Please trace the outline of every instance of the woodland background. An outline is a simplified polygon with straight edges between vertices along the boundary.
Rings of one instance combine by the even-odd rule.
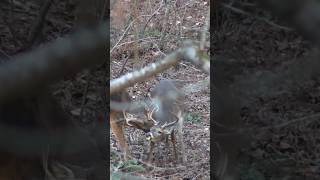
[[[183,46],[184,41],[189,40],[199,40],[206,20],[210,5],[208,1],[169,1],[148,0],[144,1],[114,1],[111,5],[111,46],[110,50],[111,56],[110,70],[112,79],[124,74],[137,70],[151,63],[160,61],[169,54]],[[186,95],[185,103],[186,111],[184,131],[184,141],[186,149],[187,163],[183,165],[176,166],[173,162],[171,150],[166,149],[164,142],[156,146],[153,167],[149,167],[136,160],[124,163],[120,160],[120,153],[112,133],[110,146],[111,152],[111,171],[118,175],[127,173],[128,178],[133,178],[133,175],[153,179],[209,179],[209,165],[210,139],[209,135],[210,121],[210,99],[209,88],[205,88],[199,92]],[[149,88],[153,87],[160,79],[172,79],[182,86],[189,85],[208,79],[208,75],[202,72],[190,63],[183,61],[178,64],[176,68],[171,68],[141,83],[137,83],[128,89],[130,95],[136,100],[141,100],[147,93]],[[148,143],[145,139],[144,133],[133,129],[128,128],[127,137],[129,140],[130,150],[135,158],[145,160],[145,154],[148,149]],[[209,37],[206,33],[206,49],[209,50]]]
[[[247,0],[229,1],[225,0],[214,5],[214,10],[211,14],[211,45],[213,56],[215,84],[218,88],[227,88],[234,98],[239,99],[239,104],[234,105],[231,100],[232,108],[222,108],[222,118],[209,122],[209,90],[191,94],[187,98],[187,114],[184,132],[189,164],[178,168],[171,165],[167,149],[159,148],[156,155],[156,165],[152,171],[130,171],[129,175],[153,178],[173,178],[205,179],[209,177],[209,127],[219,123],[240,130],[240,134],[224,136],[223,127],[220,134],[215,132],[218,143],[224,142],[223,151],[233,157],[235,146],[241,149],[240,158],[234,161],[230,160],[227,165],[239,167],[240,179],[319,179],[319,91],[319,54],[316,49],[320,43],[319,28],[319,1],[259,1]],[[113,78],[161,59],[167,54],[181,46],[184,39],[199,39],[199,30],[204,24],[211,1],[168,1],[165,7],[164,1],[124,1],[120,3],[111,2],[110,54],[111,76]],[[0,55],[3,62],[7,61],[21,53],[68,35],[72,33],[76,24],[76,10],[75,1],[55,1],[48,9],[45,22],[36,38],[32,32],[42,8],[45,3],[37,1],[17,1],[1,1],[0,12]],[[93,133],[106,107],[107,102],[103,99],[106,82],[109,76],[105,67],[98,67],[93,70],[83,72],[75,76],[67,77],[62,81],[50,87],[55,97],[76,123]],[[164,78],[176,79],[187,85],[205,79],[206,75],[187,62],[182,62],[178,67],[169,70],[145,82],[130,88],[129,92],[138,99],[158,80]],[[111,171],[128,173],[127,166],[118,160],[118,151],[111,133]],[[139,142],[139,132],[129,131],[131,150],[139,159],[144,141]],[[222,107],[228,107],[228,96],[216,95],[217,99],[221,98]],[[80,174],[86,171],[82,168],[71,167]],[[107,11],[100,11],[100,17],[106,17]],[[142,170],[145,166],[138,164]]]
[[[231,1],[225,0],[216,4],[215,9],[212,13],[211,24],[213,40],[211,46],[213,50],[213,66],[214,72],[213,77],[217,88],[224,88],[229,90],[227,95],[216,91],[215,97],[225,105],[221,119],[217,118],[212,124],[218,143],[222,144],[222,148],[231,158],[227,164],[238,167],[239,179],[319,179],[319,144],[319,96],[319,55],[318,51],[319,39],[319,26],[315,26],[319,21],[319,1],[259,1],[245,0]],[[227,135],[223,134],[227,132],[217,124],[223,125],[234,130]],[[237,147],[241,150],[239,155],[233,150]],[[239,159],[231,159],[237,155]],[[227,99],[232,95],[234,99]]]

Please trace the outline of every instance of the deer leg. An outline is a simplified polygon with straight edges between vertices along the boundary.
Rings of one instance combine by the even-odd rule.
[[[171,141],[173,145],[174,156],[176,161],[178,161],[177,153],[176,146],[176,140],[175,135],[173,130],[171,133]]]
[[[169,145],[169,136],[166,136],[165,139],[167,149],[168,148],[170,148]]]
[[[127,160],[128,160],[130,155],[128,145],[125,139],[124,130],[124,126],[123,122],[119,122],[118,118],[116,113],[111,113],[110,116],[110,123],[112,131],[114,134],[120,146],[121,151],[125,152],[124,153],[124,159]]]
[[[178,127],[178,131],[179,139],[181,147],[182,163],[184,163],[188,160],[186,160],[185,152],[185,148],[183,140],[183,126],[184,120],[182,116],[179,118]]]
[[[147,161],[148,163],[152,163],[153,156],[154,144],[155,146],[154,142],[150,141],[150,145],[148,157]]]

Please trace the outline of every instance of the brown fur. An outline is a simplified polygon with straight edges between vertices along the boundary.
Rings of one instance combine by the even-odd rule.
[[[128,159],[130,155],[128,146],[124,133],[125,127],[128,126],[124,118],[123,112],[110,109],[110,121],[111,129],[116,138],[116,139],[119,144],[121,151],[123,151],[125,160],[129,160]],[[153,125],[153,123],[152,122],[147,120],[146,117],[148,116],[142,114],[141,118],[135,119],[134,121],[130,121],[130,123],[134,128],[139,129],[145,131],[149,130]],[[113,101],[125,103],[130,103],[131,99],[128,93],[124,92],[120,93],[113,94],[110,99]]]
[[[179,101],[183,99],[181,95],[177,94],[177,97],[172,98],[168,97],[168,93],[176,93],[178,92],[175,86],[172,81],[166,80],[162,80],[155,88],[151,93],[151,98],[156,101],[150,103],[145,111],[144,116],[141,116],[127,123],[125,119],[122,111],[111,110],[110,115],[110,122],[112,131],[116,138],[121,150],[124,154],[124,159],[127,160],[130,155],[128,145],[125,138],[124,131],[125,127],[129,124],[135,128],[140,129],[146,132],[149,132],[148,135],[154,135],[150,140],[150,148],[148,157],[148,161],[151,162],[153,157],[153,151],[155,143],[168,138],[171,134],[171,140],[173,144],[175,158],[177,159],[176,146],[176,136],[173,129],[175,129],[178,131],[179,139],[178,139],[181,146],[182,160],[183,164],[186,160],[184,154],[184,148],[182,131],[183,125],[183,108]],[[126,103],[130,103],[131,100],[128,94],[124,92],[120,93],[117,93],[111,96],[111,101]],[[163,133],[164,134],[158,133],[161,129],[160,127],[165,124],[174,122],[174,121],[178,120],[174,127],[169,134]],[[158,105],[159,109],[152,114],[152,118],[158,122],[157,126],[150,119],[148,115],[148,111],[152,112],[151,111],[153,105]],[[155,104],[155,102],[159,102],[159,104]]]
[[[178,89],[176,87],[175,83],[170,80],[161,80],[150,93],[152,99],[155,99],[152,101],[156,102],[159,109],[153,114],[153,118],[159,123],[151,128],[151,133],[153,137],[150,140],[150,146],[148,158],[148,163],[152,163],[153,153],[155,143],[159,142],[165,139],[167,140],[170,136],[173,147],[174,155],[176,160],[178,160],[176,148],[176,144],[177,140],[180,144],[182,158],[181,161],[182,163],[186,162],[186,158],[184,154],[183,131],[182,133],[183,125],[183,109],[184,111],[182,100],[183,102],[183,95],[179,93]],[[162,129],[161,126],[165,124],[174,123],[172,122],[178,121],[171,127]],[[180,138],[176,140],[176,137],[175,129],[179,137]],[[164,130],[169,131],[166,133],[164,133]],[[167,143],[168,149],[169,147]]]

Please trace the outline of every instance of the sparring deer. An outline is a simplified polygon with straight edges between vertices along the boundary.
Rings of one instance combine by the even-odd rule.
[[[186,160],[184,153],[183,132],[182,133],[183,125],[183,117],[182,94],[178,90],[172,81],[168,80],[161,80],[150,93],[149,96],[151,104],[153,104],[148,107],[152,107],[152,111],[151,117],[156,121],[154,125],[147,134],[147,138],[150,142],[150,146],[148,158],[148,162],[151,163],[153,158],[153,152],[155,144],[163,140],[168,141],[169,136],[171,137],[171,141],[173,145],[173,148],[175,159],[178,160],[176,146],[176,140],[175,131],[177,131],[179,138],[179,142],[181,146],[182,162],[183,164]],[[169,145],[167,142],[167,146],[169,149]]]
[[[146,133],[147,139],[150,143],[150,146],[148,158],[148,162],[151,163],[153,156],[153,150],[156,143],[171,136],[175,157],[177,159],[175,130],[178,130],[182,153],[182,162],[185,162],[182,132],[183,124],[182,107],[180,102],[182,97],[173,83],[168,80],[162,80],[154,89],[149,95],[149,99],[143,102],[141,107],[134,107],[132,110],[132,103],[129,94],[125,92],[116,93],[111,96],[111,102],[120,102],[123,107],[117,107],[113,104],[110,114],[110,120],[111,128],[119,144],[120,148],[124,154],[124,159],[127,161],[130,155],[128,145],[125,138],[124,131],[125,127],[131,127],[142,130]]]
[[[122,92],[113,94],[110,98],[111,102],[116,102],[121,104],[121,108],[117,108],[111,107],[110,117],[110,121],[112,132],[113,132],[120,147],[124,154],[124,160],[128,160],[130,155],[128,145],[126,141],[124,133],[125,127],[131,127],[142,130],[143,131],[147,133],[154,124],[156,122],[151,118],[150,118],[153,111],[149,112],[145,110],[143,114],[141,112],[141,108],[138,108],[134,110],[132,110],[134,114],[131,113],[127,111],[126,105],[132,105],[131,99],[128,93],[124,91]]]

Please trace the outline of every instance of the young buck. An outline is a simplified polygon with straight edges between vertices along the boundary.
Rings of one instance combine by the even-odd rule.
[[[144,114],[141,113],[141,108],[138,108],[131,110],[134,114],[134,115],[130,113],[126,110],[131,109],[132,105],[133,107],[129,94],[125,92],[120,92],[122,93],[116,93],[111,96],[110,99],[113,102],[119,103],[121,107],[115,108],[111,107],[110,114],[110,122],[112,131],[114,134],[118,143],[119,143],[121,151],[123,151],[125,160],[129,160],[128,159],[130,155],[128,145],[125,138],[124,131],[125,127],[131,127],[136,128],[142,130],[147,133],[148,132],[149,132],[151,127],[154,126],[155,122],[151,117],[152,112],[144,111]]]
[[[150,93],[149,98],[150,96],[151,102],[149,108],[151,107],[151,118],[157,121],[151,128],[147,135],[147,138],[150,142],[150,146],[148,158],[148,162],[151,163],[153,158],[153,152],[155,144],[165,139],[168,143],[169,136],[171,136],[171,141],[173,145],[174,155],[176,160],[178,160],[177,156],[176,145],[176,140],[175,131],[176,129],[180,137],[179,137],[181,148],[182,159],[182,163],[187,162],[184,154],[183,131],[182,133],[183,124],[183,120],[182,97],[183,97],[178,91],[178,90],[172,81],[168,80],[162,80],[156,86]],[[169,145],[167,142],[167,147]]]

